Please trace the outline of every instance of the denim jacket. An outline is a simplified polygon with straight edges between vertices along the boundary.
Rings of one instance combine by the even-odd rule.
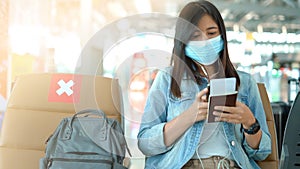
[[[194,101],[196,94],[207,86],[207,80],[203,77],[201,86],[199,85],[189,78],[183,78],[180,89],[182,97],[178,98],[173,96],[170,91],[171,77],[171,68],[168,68],[158,73],[150,89],[146,103],[138,136],[138,144],[139,148],[146,157],[145,168],[148,169],[171,169],[182,168],[186,162],[190,160],[195,152],[202,132],[204,121],[196,122],[174,143],[170,146],[167,147],[164,143],[163,129],[165,124],[186,110]],[[226,138],[234,159],[241,168],[246,169],[259,169],[259,167],[255,161],[264,160],[271,152],[271,140],[266,121],[265,114],[259,92],[255,80],[248,74],[244,72],[238,71],[241,82],[238,93],[238,100],[248,106],[261,125],[262,137],[258,149],[252,149],[247,143],[242,130],[241,129],[241,124],[234,124],[221,121]]]

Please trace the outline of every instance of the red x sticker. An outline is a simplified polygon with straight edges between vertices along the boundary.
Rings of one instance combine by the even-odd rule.
[[[75,103],[79,102],[80,98],[80,91],[82,79],[82,76],[80,75],[64,74],[56,74],[52,76],[49,92],[48,97],[48,101],[51,102],[60,102],[71,103]]]

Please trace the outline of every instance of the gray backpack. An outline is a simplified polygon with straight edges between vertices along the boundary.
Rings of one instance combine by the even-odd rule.
[[[106,115],[100,110],[83,110],[71,117],[67,117],[62,120],[57,128],[47,141],[45,157],[40,160],[40,169],[127,169],[123,165],[123,161],[125,157],[126,149],[130,155],[122,129],[118,121],[106,117]]]

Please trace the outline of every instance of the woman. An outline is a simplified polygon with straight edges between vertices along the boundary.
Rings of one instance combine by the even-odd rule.
[[[139,148],[146,156],[145,168],[155,168],[159,169],[170,168],[241,168],[246,169],[259,168],[255,161],[264,160],[271,152],[271,141],[262,104],[257,87],[256,83],[249,74],[237,71],[234,67],[229,58],[227,46],[226,32],[223,19],[215,6],[207,1],[195,1],[187,4],[180,13],[176,26],[172,62],[172,66],[158,73],[149,92],[138,136],[138,144]],[[236,78],[236,88],[238,91],[238,96],[235,108],[222,105],[215,107],[213,113],[216,117],[217,123],[207,123],[207,112],[208,104],[206,96],[208,93],[207,85],[211,79],[218,78],[228,78],[231,77]]]

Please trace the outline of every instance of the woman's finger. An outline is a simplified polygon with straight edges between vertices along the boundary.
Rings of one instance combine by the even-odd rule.
[[[206,98],[206,94],[208,93],[208,89],[206,88],[202,90],[197,94],[196,98],[197,96],[197,100],[201,102],[202,101],[207,101]]]
[[[226,113],[215,111],[214,110],[213,115],[216,116],[216,120],[219,121],[221,121],[233,123],[241,123],[242,121],[242,117],[239,115],[238,114]]]
[[[214,110],[224,112],[234,113],[233,114],[237,112],[236,109],[236,107],[222,106],[216,106],[215,105]]]

